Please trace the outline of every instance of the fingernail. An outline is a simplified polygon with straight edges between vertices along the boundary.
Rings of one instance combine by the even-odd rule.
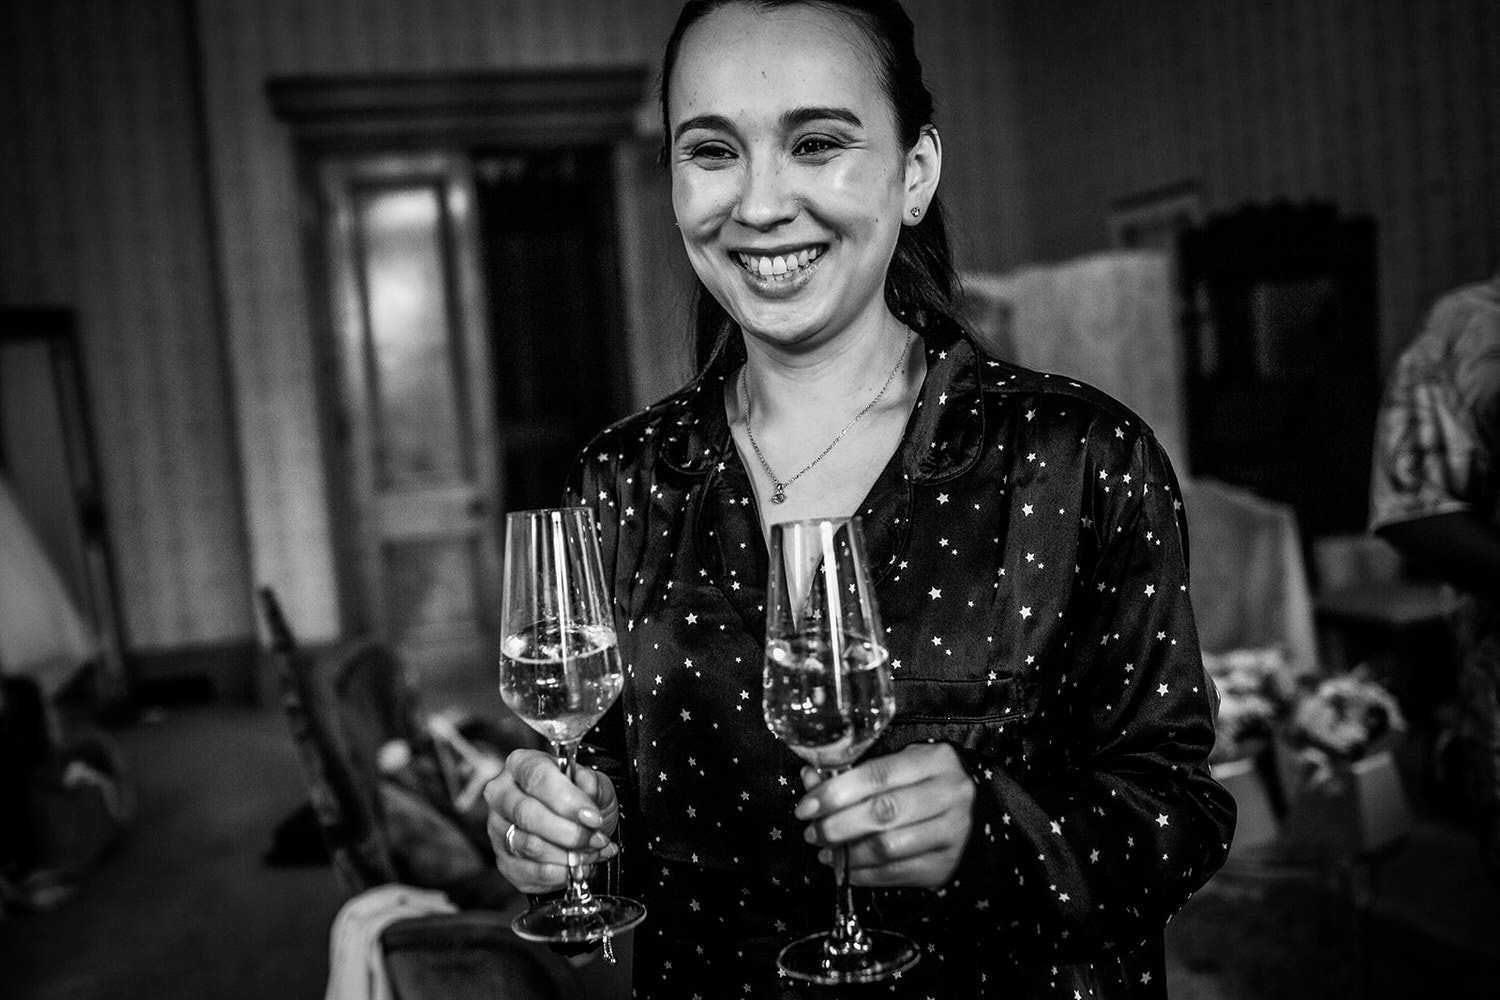
[[[578,821],[584,825],[596,828],[602,824],[602,816],[594,809],[586,807],[578,812]]]
[[[601,850],[609,844],[609,839],[599,832],[595,832],[591,837],[589,841],[589,846],[596,850]]]
[[[825,848],[818,851],[817,858],[820,863],[826,865],[831,865],[832,861],[832,853],[830,849]]]
[[[619,845],[615,843],[611,842],[600,852],[600,859],[606,861],[618,855],[620,851]]]
[[[819,803],[817,799],[813,798],[805,798],[795,807],[794,814],[797,818],[805,820],[810,818],[818,813],[819,809]]]
[[[813,827],[809,826],[804,829],[804,840],[811,845],[817,841],[816,834]]]

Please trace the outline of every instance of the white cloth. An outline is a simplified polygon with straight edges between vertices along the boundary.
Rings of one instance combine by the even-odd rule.
[[[385,928],[395,921],[428,914],[453,912],[457,909],[443,892],[390,882],[367,890],[347,900],[335,918],[330,937],[330,973],[324,1000],[392,1000],[392,994],[383,959],[380,938]]]
[[[48,698],[99,650],[99,640],[84,619],[19,506],[7,481],[0,475],[0,667],[10,674],[23,674],[34,678]]]
[[[1299,527],[1291,507],[1261,498],[1244,489],[1213,480],[1185,478],[1180,483],[1188,519],[1190,546],[1190,595],[1204,653],[1223,653],[1240,649],[1280,648],[1294,674],[1316,673],[1319,665],[1311,596],[1304,565]]]
[[[1070,376],[1100,388],[1131,408],[1152,427],[1180,478],[1189,474],[1180,334],[1171,256],[1163,252],[1130,250],[1096,254],[1050,265],[1031,266],[1000,274],[970,274],[963,276],[964,309],[980,337],[1000,356],[1036,370]]]

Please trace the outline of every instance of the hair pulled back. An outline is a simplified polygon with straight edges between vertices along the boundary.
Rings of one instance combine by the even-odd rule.
[[[934,121],[934,100],[924,82],[921,64],[916,54],[913,24],[898,0],[689,0],[683,7],[666,45],[658,86],[665,144],[670,142],[668,111],[670,80],[686,30],[714,10],[738,3],[767,10],[797,5],[815,6],[839,13],[862,31],[876,59],[879,78],[896,117],[897,134],[904,150],[910,150]],[[931,319],[951,312],[956,278],[944,212],[935,193],[927,211],[915,225],[902,225],[885,281],[885,299],[889,309],[920,331]],[[724,309],[699,280],[694,303],[695,351],[699,369],[706,368],[726,348],[737,353],[738,343],[731,335],[737,327]]]

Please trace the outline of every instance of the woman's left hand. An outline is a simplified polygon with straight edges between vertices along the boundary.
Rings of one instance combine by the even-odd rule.
[[[850,883],[862,886],[940,888],[953,877],[971,829],[975,787],[955,749],[947,743],[912,744],[895,753],[868,760],[824,782],[813,767],[803,768],[802,777],[809,794],[796,807],[796,817],[810,821],[806,834],[807,842],[822,845],[820,861],[832,863],[832,846],[848,847]]]

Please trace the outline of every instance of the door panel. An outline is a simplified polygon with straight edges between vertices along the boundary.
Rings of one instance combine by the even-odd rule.
[[[479,278],[473,184],[465,157],[425,155],[339,157],[320,165],[320,183],[331,223],[328,233],[345,434],[343,462],[353,513],[350,550],[357,554],[363,599],[371,626],[394,642],[417,669],[435,670],[491,658],[498,578],[495,490],[498,476],[487,318]]]

